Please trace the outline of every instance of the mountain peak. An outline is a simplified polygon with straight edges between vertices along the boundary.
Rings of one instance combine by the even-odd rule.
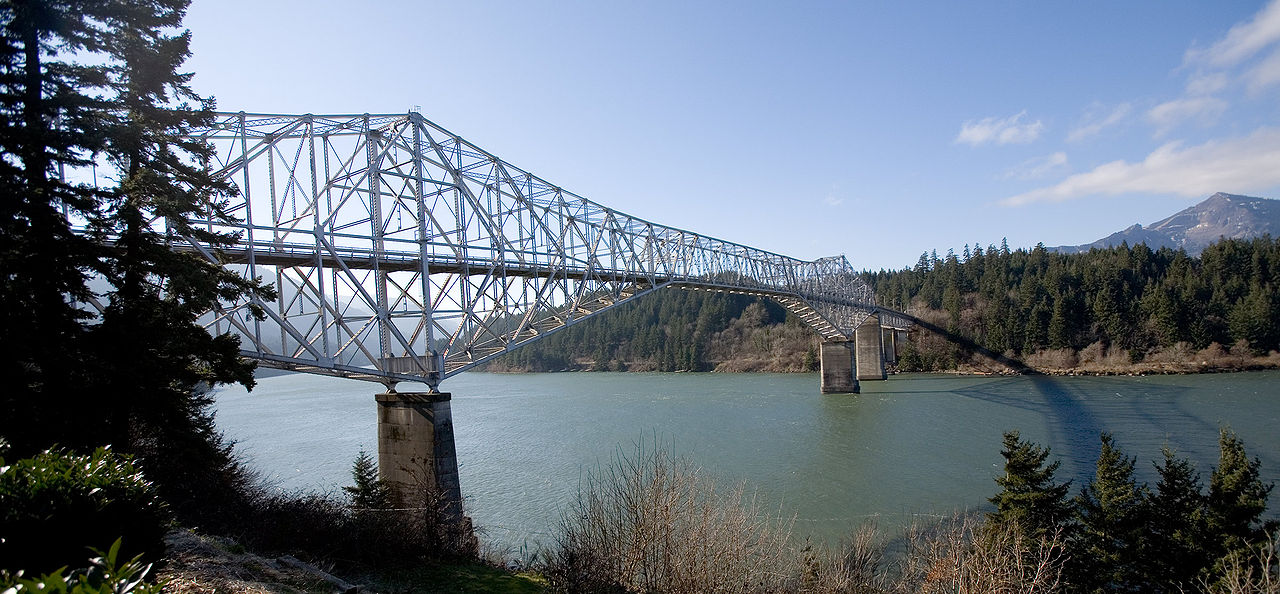
[[[1089,244],[1051,248],[1055,251],[1070,253],[1087,251],[1095,247],[1102,248],[1117,246],[1124,242],[1133,245],[1144,243],[1153,250],[1163,247],[1182,248],[1192,255],[1198,255],[1204,248],[1221,238],[1245,239],[1269,234],[1280,235],[1280,200],[1276,200],[1218,192],[1199,203],[1145,227],[1137,224]]]

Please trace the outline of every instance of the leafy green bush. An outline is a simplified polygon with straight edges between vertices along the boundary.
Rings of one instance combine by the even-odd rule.
[[[36,574],[83,565],[91,549],[106,550],[118,539],[122,539],[122,550],[131,556],[140,554],[149,559],[158,559],[164,551],[163,538],[168,522],[168,511],[152,484],[141,473],[130,458],[118,456],[101,447],[87,456],[53,449],[7,465],[0,461],[0,569]]]
[[[64,568],[46,574],[38,578],[24,578],[21,572],[14,576],[0,571],[0,587],[5,587],[4,594],[21,594],[25,592],[39,592],[43,594],[160,594],[163,590],[165,583],[149,583],[145,581],[152,566],[142,564],[140,555],[122,563],[118,560],[121,540],[117,539],[106,554],[94,550],[98,556],[90,560],[89,567],[66,572]]]

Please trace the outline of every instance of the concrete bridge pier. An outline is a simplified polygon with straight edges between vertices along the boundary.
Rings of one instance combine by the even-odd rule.
[[[882,333],[878,314],[872,314],[855,330],[857,380],[883,380],[887,377],[884,365],[884,350],[882,344]]]
[[[897,334],[895,328],[881,328],[883,351],[883,359],[885,363],[892,364],[896,364],[897,360]]]
[[[446,517],[458,521],[464,519],[449,393],[399,393],[390,391],[376,395],[378,415],[378,465],[380,478],[390,486],[394,505],[398,507],[422,507],[425,503],[438,501],[444,505]]]
[[[840,393],[856,393],[860,391],[858,381],[854,374],[854,350],[849,342],[823,342],[820,347],[821,392],[825,394]]]

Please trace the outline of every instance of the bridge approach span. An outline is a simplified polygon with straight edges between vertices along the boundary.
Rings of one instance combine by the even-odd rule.
[[[639,219],[589,201],[501,160],[415,113],[390,115],[268,115],[240,113],[220,113],[212,126],[191,134],[212,144],[217,152],[212,166],[239,190],[225,205],[237,222],[194,221],[211,231],[238,234],[238,244],[221,250],[193,241],[175,248],[198,251],[219,264],[236,267],[277,287],[275,303],[228,303],[204,319],[213,333],[233,332],[241,337],[245,355],[275,367],[384,382],[424,382],[434,390],[442,380],[633,298],[664,287],[736,292],[775,298],[829,342],[849,342],[873,314],[880,326],[906,328],[909,319],[875,304],[873,292],[843,256],[805,261]],[[251,304],[267,312],[265,321],[248,315]]]

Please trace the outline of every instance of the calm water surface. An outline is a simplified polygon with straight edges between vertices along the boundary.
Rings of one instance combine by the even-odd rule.
[[[1244,439],[1249,455],[1261,458],[1264,481],[1280,482],[1280,371],[1217,375],[1100,378],[1088,377],[966,377],[904,373],[882,382],[863,382],[860,395],[820,395],[817,374],[676,374],[654,373],[463,374],[442,384],[451,393],[461,480],[467,510],[492,544],[514,548],[548,541],[561,512],[574,498],[584,477],[640,442],[661,442],[727,481],[744,481],[773,507],[797,516],[796,532],[829,541],[841,539],[857,524],[874,516],[881,525],[899,525],[914,515],[985,509],[1003,462],[999,455],[1002,432],[1017,428],[1027,438],[1049,446],[1062,464],[1059,476],[1081,483],[1091,475],[1102,431],[1111,431],[1124,452],[1138,458],[1139,478],[1155,484],[1152,463],[1166,444],[1196,463],[1205,482],[1217,458],[1218,427],[1228,425]],[[333,491],[350,482],[350,465],[360,449],[376,451],[376,384],[300,374],[263,378],[251,394],[238,387],[222,389],[217,398],[217,421],[249,462],[282,489]],[[1280,496],[1273,495],[1269,515],[1280,517]],[[401,384],[401,392],[422,388]]]

